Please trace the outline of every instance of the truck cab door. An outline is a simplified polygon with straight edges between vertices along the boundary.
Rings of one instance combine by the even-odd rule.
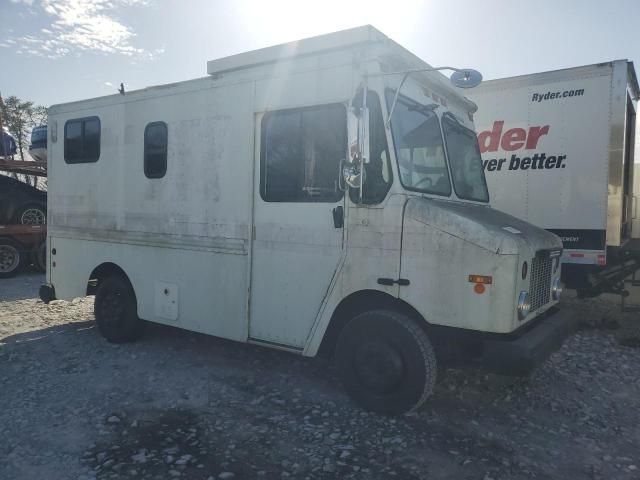
[[[254,190],[254,208],[252,249],[249,334],[250,340],[302,350],[343,257],[344,194],[339,183],[340,161],[346,153],[346,107],[342,103],[268,112],[256,118],[256,160]]]

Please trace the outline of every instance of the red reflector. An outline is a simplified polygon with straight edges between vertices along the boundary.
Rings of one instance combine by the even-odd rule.
[[[570,256],[572,257],[576,257],[580,258],[584,257],[584,254],[582,253],[571,253]]]

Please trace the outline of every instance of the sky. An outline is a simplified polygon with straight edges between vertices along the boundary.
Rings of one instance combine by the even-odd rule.
[[[432,65],[450,65],[479,69],[486,80],[626,58],[636,62],[636,68],[640,70],[640,0],[458,0],[454,2],[442,0],[325,0],[309,2],[298,0],[0,0],[0,92],[3,97],[13,95],[47,106],[54,104],[115,93],[121,81],[128,90],[205,76],[207,60],[365,24],[371,24]]]

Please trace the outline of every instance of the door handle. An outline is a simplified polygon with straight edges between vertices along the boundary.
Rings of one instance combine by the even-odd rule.
[[[336,228],[343,228],[344,222],[344,210],[343,206],[337,206],[332,210],[334,226]]]

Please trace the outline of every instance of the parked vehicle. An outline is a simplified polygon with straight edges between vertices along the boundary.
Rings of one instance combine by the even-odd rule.
[[[14,138],[4,126],[0,131],[0,157],[8,157],[16,154],[17,150],[17,146]]]
[[[47,193],[16,179],[0,174],[0,224],[46,224],[47,213]]]
[[[624,59],[610,62],[488,81],[467,93],[478,106],[475,121],[479,131],[478,137],[493,206],[557,234],[563,241],[563,276],[570,286],[578,288],[581,294],[592,296],[604,292],[624,293],[624,279],[640,267],[639,256],[640,244],[632,240],[632,219],[637,200],[633,190],[633,174],[637,103],[639,88],[633,64]]]
[[[31,135],[31,143],[29,147],[29,154],[37,161],[46,162],[47,158],[47,125],[42,125],[33,128]]]
[[[568,332],[567,316],[558,310],[561,242],[556,235],[491,208],[471,115],[476,106],[458,93],[440,73],[371,27],[362,27],[211,61],[205,78],[50,107],[49,114],[49,266],[40,297],[45,301],[95,294],[95,313],[98,329],[112,343],[138,339],[146,320],[305,355],[332,354],[348,393],[364,407],[390,415],[419,408],[433,390],[438,365],[452,349],[472,355],[497,371],[524,375],[560,345]],[[474,81],[475,73],[462,69],[453,77],[457,84]]]
[[[46,210],[47,200],[46,193],[13,178],[0,174],[0,278],[7,278],[15,275],[26,265],[32,265],[42,272],[46,271]],[[12,170],[14,165],[33,162],[11,162],[11,168],[0,163],[0,170],[6,169]]]
[[[33,224],[31,225],[0,225],[0,279],[12,277],[21,271],[24,266],[32,265],[38,271],[45,272],[47,259],[46,252],[46,225],[41,225]]]

